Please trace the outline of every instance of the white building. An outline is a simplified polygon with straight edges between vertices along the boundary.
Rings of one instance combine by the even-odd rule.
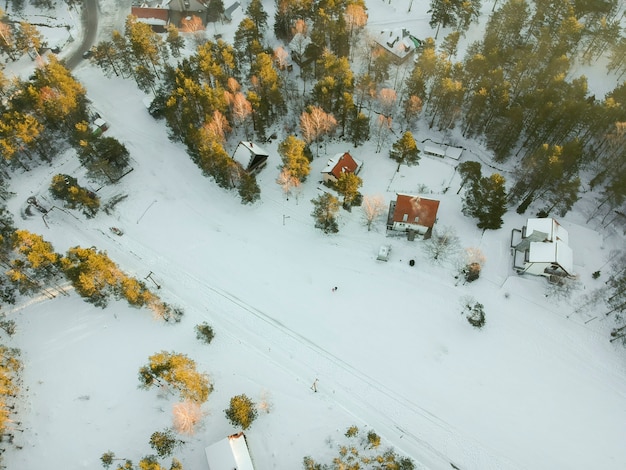
[[[516,229],[512,230],[512,240],[511,245],[514,249],[514,254],[513,268],[520,274],[530,274],[544,276],[554,280],[552,276],[567,277],[574,275],[573,264],[573,253],[568,244],[568,233],[554,218],[530,218],[521,231]]]
[[[239,163],[240,163],[244,170],[248,172],[256,172],[263,168],[267,164],[267,160],[269,157],[269,153],[264,149],[253,142],[245,141],[241,141],[236,148],[232,158]]]
[[[254,470],[254,468],[248,449],[244,434],[241,432],[232,435],[205,448],[205,452],[207,459],[209,470]]]

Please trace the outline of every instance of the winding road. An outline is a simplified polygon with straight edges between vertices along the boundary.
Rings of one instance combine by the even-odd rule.
[[[81,16],[81,22],[83,29],[83,38],[81,43],[72,54],[69,55],[65,61],[68,69],[72,70],[83,61],[83,53],[90,49],[94,45],[98,30],[98,0],[84,0]]]

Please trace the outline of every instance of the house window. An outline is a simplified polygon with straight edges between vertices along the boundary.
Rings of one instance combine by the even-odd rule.
[[[417,223],[419,222],[419,216],[415,217],[415,218],[414,222]]]
[[[404,214],[403,217],[402,221],[405,222],[409,221],[408,220],[408,214]]]

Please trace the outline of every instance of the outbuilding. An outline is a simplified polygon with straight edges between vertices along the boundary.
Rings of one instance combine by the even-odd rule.
[[[209,470],[255,470],[252,461],[244,434],[241,432],[229,436],[205,448],[205,452],[208,464]]]

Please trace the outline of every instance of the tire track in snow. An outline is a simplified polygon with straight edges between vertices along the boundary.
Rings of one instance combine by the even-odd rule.
[[[305,385],[314,377],[321,377],[320,392],[357,419],[365,422],[391,444],[427,469],[449,469],[451,461],[463,459],[468,468],[484,470],[513,470],[519,467],[495,453],[411,400],[401,395],[371,376],[351,365],[269,315],[231,293],[209,284],[145,246],[137,243],[128,251],[145,262],[151,260],[162,267],[155,266],[152,270],[168,274],[158,274],[163,286],[160,293],[167,292],[177,299],[181,305],[190,304],[189,300],[184,300],[166,285],[183,285],[206,297],[207,303],[215,313],[211,318],[229,326],[225,329],[233,339],[241,341],[243,335],[252,335],[256,338],[246,344],[280,368],[296,377]],[[459,459],[449,457],[441,450],[434,448],[429,441],[446,443],[445,450],[457,455]],[[276,360],[277,350],[281,351],[286,360],[280,361]],[[419,423],[420,435],[410,429],[416,427],[415,423]],[[135,240],[127,236],[121,245]]]

